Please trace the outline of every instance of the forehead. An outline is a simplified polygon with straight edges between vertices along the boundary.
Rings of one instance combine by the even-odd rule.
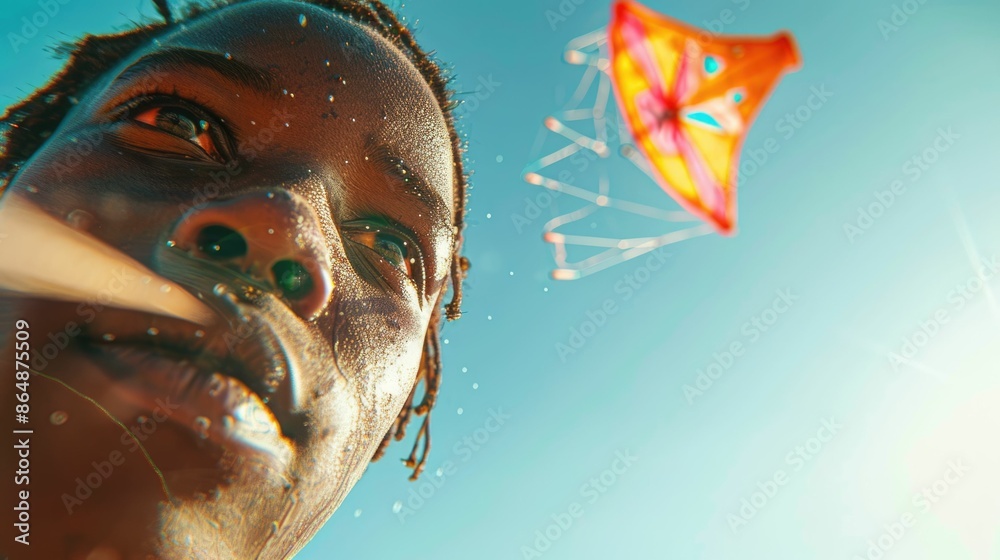
[[[453,205],[453,154],[449,130],[442,111],[429,85],[407,56],[377,32],[327,8],[291,1],[257,0],[233,5],[204,15],[184,24],[133,56],[133,61],[162,50],[186,49],[217,54],[266,74],[276,103],[293,116],[298,146],[285,146],[289,153],[327,152],[339,160],[376,147],[388,150],[434,189],[447,204]]]

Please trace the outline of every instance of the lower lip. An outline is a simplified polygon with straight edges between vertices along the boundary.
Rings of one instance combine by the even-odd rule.
[[[239,380],[220,373],[206,373],[190,362],[164,357],[144,348],[118,344],[99,346],[101,357],[112,362],[129,373],[114,380],[112,395],[135,407],[149,411],[153,420],[188,427],[197,439],[215,444],[239,456],[255,459],[283,471],[289,465],[292,454],[291,444],[282,434],[280,425],[260,397]]]

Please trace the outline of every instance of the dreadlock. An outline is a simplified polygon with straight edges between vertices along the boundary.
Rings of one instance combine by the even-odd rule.
[[[445,118],[452,144],[454,177],[454,240],[450,274],[451,300],[443,306],[444,292],[436,303],[425,338],[423,351],[414,385],[401,410],[380,443],[371,460],[375,461],[382,457],[391,441],[403,440],[411,418],[424,416],[409,456],[402,462],[412,470],[409,480],[416,480],[424,469],[430,449],[430,413],[436,401],[442,377],[440,346],[443,310],[447,321],[461,317],[462,283],[469,267],[469,261],[461,255],[468,181],[463,162],[464,147],[457,132],[453,110],[460,104],[453,99],[445,72],[431,53],[425,52],[416,42],[410,30],[379,0],[302,0],[346,16],[380,34],[406,55],[428,84]],[[18,104],[9,108],[0,120],[4,128],[0,137],[0,194],[5,189],[20,168],[54,132],[82,94],[101,76],[138,48],[170,29],[179,21],[189,21],[201,15],[245,0],[214,0],[210,6],[188,5],[180,19],[174,18],[167,0],[152,0],[163,22],[146,24],[120,34],[88,35],[76,43],[67,43],[55,47],[56,54],[69,57],[66,66],[46,85]],[[421,382],[423,386],[422,398],[414,405]]]

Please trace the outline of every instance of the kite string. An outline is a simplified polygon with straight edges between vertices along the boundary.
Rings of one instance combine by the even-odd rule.
[[[136,436],[122,422],[103,406],[91,397],[84,394],[60,379],[48,375],[32,368],[28,370],[33,374],[55,382],[92,404],[105,414],[109,418],[126,432],[138,446],[141,451],[159,479],[163,490],[168,500],[173,503],[174,499],[169,489],[164,476],[161,471],[155,464],[149,453]]]

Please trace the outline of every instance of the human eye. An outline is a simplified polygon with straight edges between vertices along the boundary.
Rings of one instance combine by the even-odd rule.
[[[357,242],[376,252],[388,263],[408,276],[412,276],[413,260],[410,256],[410,247],[407,241],[391,233],[378,230],[373,230],[360,233],[354,238]]]
[[[225,163],[230,153],[227,132],[219,119],[206,109],[193,102],[174,96],[152,95],[135,98],[126,103],[120,110],[118,121],[129,128],[120,128],[118,136],[137,151],[168,158]]]
[[[384,285],[388,279],[383,269],[391,269],[391,274],[404,277],[415,285],[419,292],[423,286],[423,258],[418,244],[414,242],[412,235],[400,228],[395,227],[381,220],[363,220],[343,224],[344,236],[348,244],[348,255],[360,273],[370,281]],[[362,250],[363,254],[349,249],[353,246]]]

